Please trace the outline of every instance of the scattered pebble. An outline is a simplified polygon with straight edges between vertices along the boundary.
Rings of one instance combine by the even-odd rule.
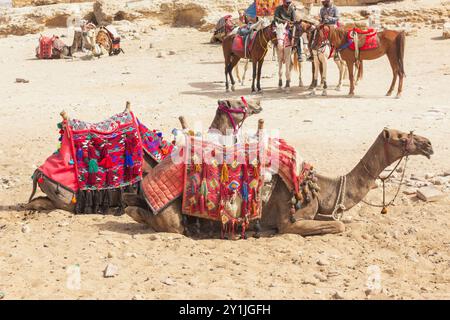
[[[21,229],[23,233],[27,233],[31,232],[31,229],[29,225],[28,224],[24,224],[26,225],[23,225]]]
[[[417,190],[417,197],[422,200],[428,202],[432,202],[440,200],[445,197],[445,194],[440,191],[440,190],[433,186],[427,186],[421,188]]]
[[[318,284],[319,282],[319,280],[313,277],[309,278],[309,277],[302,280],[302,284],[310,285],[314,285],[314,286]]]
[[[167,53],[170,55],[174,55],[177,53],[175,51],[171,50]]]
[[[329,261],[323,258],[320,258],[317,262],[318,265],[323,266],[329,265]]]
[[[332,296],[333,299],[340,299],[338,300],[344,299],[344,297],[342,293],[338,291],[335,291],[335,292]]]
[[[316,273],[315,275],[314,273],[314,277],[320,281],[323,282],[327,281],[328,279],[326,275],[320,273]]]
[[[165,279],[161,281],[162,283],[170,286],[175,285],[175,281],[168,277],[168,278]]]
[[[31,81],[21,78],[16,78],[15,82],[18,83],[28,83]]]
[[[149,237],[149,239],[153,241],[158,239],[158,236],[155,234],[151,234]]]
[[[108,263],[104,271],[104,276],[105,278],[112,277],[116,276],[118,272],[118,267],[115,265],[111,263]]]
[[[162,52],[158,52],[157,57],[158,58],[163,58],[163,56]]]
[[[142,296],[140,295],[134,295],[132,298],[132,300],[144,300]]]

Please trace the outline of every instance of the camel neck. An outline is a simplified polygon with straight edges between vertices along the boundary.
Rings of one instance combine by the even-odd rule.
[[[227,129],[231,128],[233,127],[231,122],[228,116],[222,112],[217,111],[215,116],[210,126],[210,129],[215,129],[221,132],[222,136],[227,134]]]

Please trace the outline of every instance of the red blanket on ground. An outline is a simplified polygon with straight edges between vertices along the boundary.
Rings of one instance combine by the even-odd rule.
[[[379,44],[378,42],[377,31],[371,28],[367,30],[355,29],[348,31],[347,36],[348,41],[352,41],[349,47],[351,50],[355,50],[355,43],[353,38],[361,35],[365,36],[365,40],[364,44],[360,47],[359,48],[360,51],[369,50],[378,48]],[[353,34],[355,30],[356,34]]]

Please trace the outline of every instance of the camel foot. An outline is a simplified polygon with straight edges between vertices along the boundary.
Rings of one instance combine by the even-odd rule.
[[[26,210],[44,211],[48,211],[56,209],[52,202],[51,201],[48,197],[39,197],[32,200],[32,201],[25,205]]]
[[[142,224],[146,224],[146,220],[144,215],[143,214],[144,210],[142,208],[134,206],[129,206],[125,208],[125,214],[126,214],[131,217],[131,218],[137,222]]]

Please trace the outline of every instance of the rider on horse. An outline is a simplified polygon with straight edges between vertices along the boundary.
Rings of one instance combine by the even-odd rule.
[[[320,20],[321,24],[328,25],[332,25],[338,27],[339,27],[339,12],[337,8],[332,2],[332,0],[321,0],[323,6],[320,10]],[[339,60],[339,54],[336,49],[334,56],[334,60]]]
[[[279,6],[275,9],[274,16],[274,21],[279,23],[283,23],[288,22],[289,34],[289,38],[292,42],[292,37],[293,35],[290,29],[291,25],[295,23],[296,17],[296,11],[295,7],[292,3],[292,0],[283,0],[283,4]],[[296,45],[298,53],[298,56],[299,62],[302,62],[301,52],[301,48],[300,39]]]

